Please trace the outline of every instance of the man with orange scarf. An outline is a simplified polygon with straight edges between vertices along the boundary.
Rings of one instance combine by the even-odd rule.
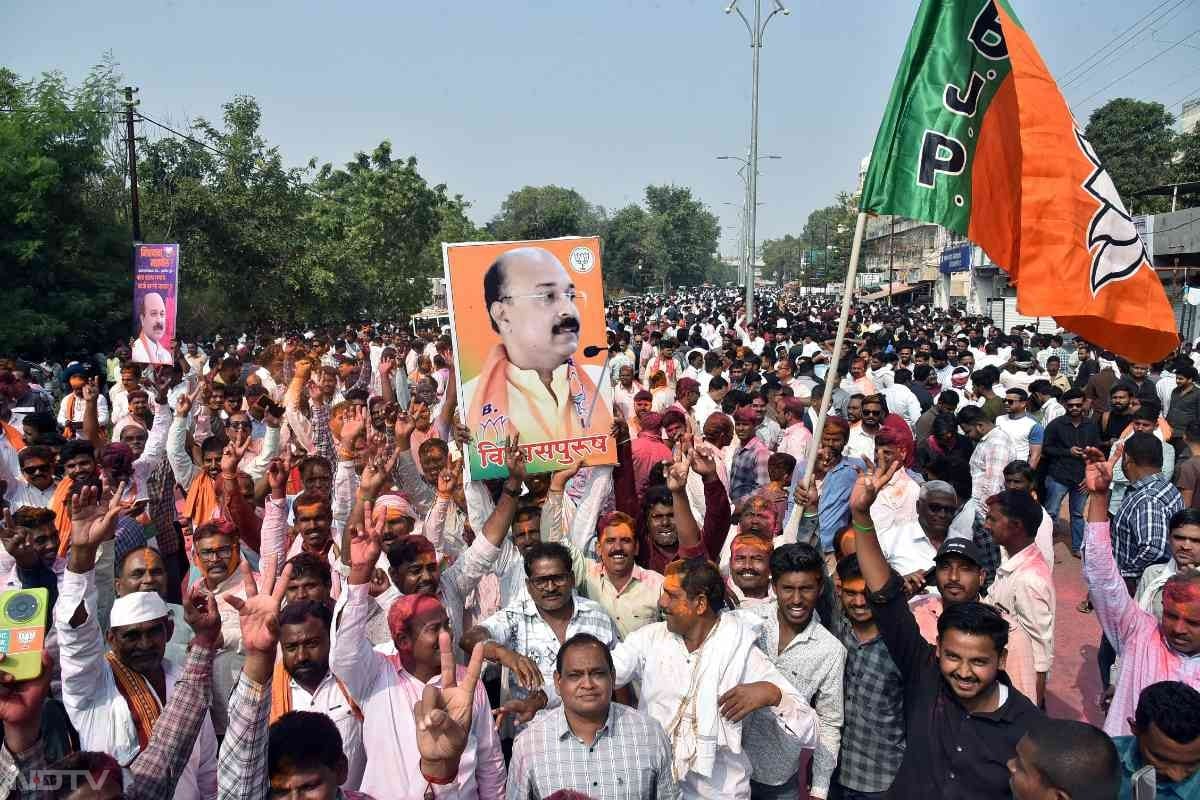
[[[332,613],[329,605],[310,600],[287,602],[279,616],[279,642],[281,658],[276,662],[272,678],[270,723],[274,724],[282,716],[292,711],[312,711],[322,713],[329,717],[338,729],[348,764],[347,777],[341,785],[343,789],[358,790],[366,763],[363,740],[363,713],[344,683],[329,670],[329,662]]]
[[[543,248],[529,247],[507,251],[491,265],[484,277],[484,300],[491,326],[501,339],[488,354],[478,375],[462,387],[469,408],[467,424],[475,441],[498,443],[516,433],[525,445],[567,439],[593,431],[607,432],[611,425],[611,399],[596,402],[598,370],[594,376],[576,365],[574,355],[579,348],[581,328],[577,303],[582,302],[567,271],[553,254]]]
[[[65,430],[70,429],[71,433],[65,434],[69,437],[81,431],[88,399],[94,396],[98,423],[101,429],[109,424],[109,407],[107,399],[92,385],[92,391],[85,399],[84,387],[88,384],[87,367],[77,362],[66,368],[64,375],[71,390],[62,400],[59,409],[57,420],[60,427]]]
[[[164,656],[174,625],[166,605],[155,591],[137,591],[124,595],[114,603],[108,635],[102,634],[98,621],[95,564],[99,545],[114,536],[118,516],[129,508],[122,500],[124,489],[122,484],[104,507],[99,502],[99,492],[94,486],[85,486],[71,500],[71,547],[59,597],[54,609],[55,629],[59,642],[63,701],[84,749],[112,754],[125,767],[144,749],[168,699],[174,694],[180,668]],[[214,799],[217,789],[216,763],[217,745],[211,721],[205,719],[173,796],[186,800]]]

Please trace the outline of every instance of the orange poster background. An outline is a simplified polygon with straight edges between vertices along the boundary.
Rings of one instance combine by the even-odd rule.
[[[443,244],[444,267],[460,397],[459,406],[464,421],[472,399],[463,394],[463,386],[478,376],[489,351],[500,341],[499,335],[492,329],[483,296],[483,277],[498,256],[511,250],[532,246],[540,247],[552,253],[566,269],[578,292],[586,295],[586,301],[578,304],[580,326],[579,345],[574,355],[575,362],[580,369],[589,365],[601,368],[605,361],[605,351],[589,359],[583,355],[584,348],[593,345],[604,348],[607,344],[604,310],[604,291],[598,237],[566,237],[557,239],[542,240]],[[579,271],[571,258],[572,251],[583,246],[592,253],[592,267],[584,272]],[[476,447],[471,447],[472,478],[491,477],[505,473],[480,469]],[[606,372],[596,408],[611,407],[611,383]],[[563,467],[535,461],[530,462],[531,473]],[[588,463],[615,463],[614,449],[610,458],[589,457]],[[608,436],[609,430],[594,431]]]

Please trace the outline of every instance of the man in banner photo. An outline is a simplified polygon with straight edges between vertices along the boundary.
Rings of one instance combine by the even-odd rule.
[[[561,469],[584,457],[588,464],[615,463],[615,447],[611,439],[611,381],[602,380],[606,340],[598,238],[571,238],[540,241],[444,245],[444,257],[461,392],[474,445],[469,452],[472,479],[503,476],[503,445],[507,437],[518,435],[532,473]]]
[[[179,248],[174,244],[142,244],[135,246],[134,313],[136,324],[136,338],[133,344],[131,358],[132,362],[159,365],[173,364],[173,343],[177,294],[177,272]]]

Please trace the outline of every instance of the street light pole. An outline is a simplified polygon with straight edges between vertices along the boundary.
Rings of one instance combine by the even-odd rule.
[[[777,13],[790,14],[780,0],[772,0],[774,7],[764,20],[761,11],[762,0],[755,0],[754,20],[752,24],[737,5],[739,0],[732,0],[725,9],[726,14],[736,11],[750,34],[750,44],[752,51],[752,89],[751,132],[748,176],[748,241],[749,261],[746,285],[745,316],[748,324],[754,317],[753,293],[754,285],[755,262],[757,191],[759,76],[760,52],[766,25]]]

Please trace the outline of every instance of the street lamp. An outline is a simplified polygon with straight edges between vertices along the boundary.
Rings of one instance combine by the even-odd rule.
[[[732,0],[723,12],[728,15],[735,10],[749,31],[752,54],[752,98],[750,151],[748,161],[748,245],[750,256],[750,270],[747,276],[745,307],[747,324],[753,320],[754,310],[753,304],[754,272],[753,268],[756,231],[758,140],[759,58],[765,27],[777,13],[790,14],[780,0],[772,0],[774,7],[764,20],[761,11],[762,0],[754,0],[755,6],[753,24],[738,7],[739,0]]]
[[[750,231],[750,219],[746,209],[751,208],[751,190],[749,174],[749,159],[737,156],[718,156],[716,160],[733,160],[741,164],[738,170],[738,175],[743,179],[745,191],[741,218],[740,245],[739,283],[746,281],[752,288],[755,261]],[[759,155],[757,160],[780,160],[783,156],[775,155]],[[753,203],[755,209],[763,203]]]

